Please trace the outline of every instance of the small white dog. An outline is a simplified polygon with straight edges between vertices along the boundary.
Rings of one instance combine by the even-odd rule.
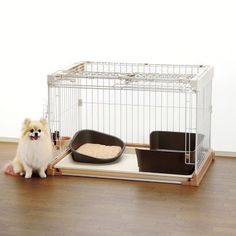
[[[5,173],[8,174],[15,175],[19,174],[21,175],[25,174],[25,178],[31,178],[32,174],[36,170],[41,178],[46,178],[46,174],[45,172],[49,163],[52,161],[52,143],[50,133],[47,124],[46,120],[42,118],[38,121],[27,119],[23,122],[22,133],[18,146],[16,155],[14,160],[9,164],[5,168]]]

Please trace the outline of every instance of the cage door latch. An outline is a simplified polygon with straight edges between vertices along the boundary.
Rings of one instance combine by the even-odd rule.
[[[185,164],[191,164],[190,155],[191,154],[185,153]]]

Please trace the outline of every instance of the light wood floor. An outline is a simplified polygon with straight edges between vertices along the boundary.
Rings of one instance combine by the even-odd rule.
[[[99,179],[75,177],[49,177],[43,180],[36,176],[31,179],[25,179],[21,177],[6,176],[1,171],[0,176],[0,235],[33,235],[73,235],[104,236],[143,235],[147,236],[158,235],[175,236],[196,235],[201,236],[216,235],[223,236],[236,235],[236,158],[217,158],[211,166],[200,187],[193,187],[176,185],[141,182],[133,182],[117,180]],[[16,145],[0,143],[0,167],[7,160],[11,160],[15,153]]]

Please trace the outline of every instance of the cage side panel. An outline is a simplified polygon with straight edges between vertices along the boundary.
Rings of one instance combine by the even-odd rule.
[[[81,93],[79,89],[71,87],[63,86],[64,87],[58,86],[52,86],[52,84],[49,88],[48,112],[49,122],[49,126],[52,132],[59,131],[60,136],[67,136],[72,137],[76,130],[81,130],[81,123],[82,119],[81,118],[82,114],[81,105]]]
[[[212,78],[208,79],[207,83],[204,83],[204,86],[199,86],[198,90],[197,107],[197,135],[198,133],[197,140],[197,159],[195,169],[195,170],[197,174],[199,168],[204,160],[207,158],[207,154],[210,150],[211,146],[211,114],[212,106],[211,102],[212,86]]]
[[[112,73],[129,73],[129,77],[124,78],[120,77],[92,77],[76,78],[62,77],[54,82],[50,89],[49,96],[49,107],[50,126],[52,131],[59,130],[62,135],[71,136],[77,131],[81,129],[92,129],[96,130],[120,137],[128,143],[149,144],[149,133],[154,130],[167,131],[176,131],[190,133],[196,132],[196,95],[191,89],[189,81],[182,81],[175,77],[171,78],[172,74],[185,75],[192,75],[200,72],[205,67],[181,65],[165,65],[121,63],[107,63],[87,62],[83,64],[83,71],[103,72]],[[134,77],[132,73],[143,73],[148,74],[152,73],[156,75],[160,74],[165,77],[157,78]]]

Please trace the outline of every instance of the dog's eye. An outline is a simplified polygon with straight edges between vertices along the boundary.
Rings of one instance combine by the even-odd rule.
[[[34,131],[34,129],[31,129],[30,132],[33,133]]]
[[[39,134],[41,131],[41,129],[38,129]]]

